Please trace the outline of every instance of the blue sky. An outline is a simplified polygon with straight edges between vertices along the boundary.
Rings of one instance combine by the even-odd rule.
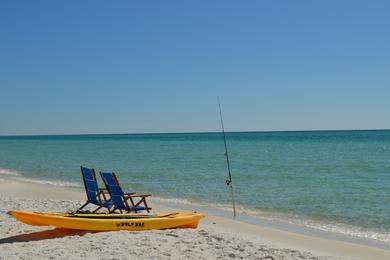
[[[167,132],[220,131],[217,96],[222,100],[226,131],[269,130],[355,129],[390,128],[390,1],[181,1],[0,1],[0,135],[39,134]]]

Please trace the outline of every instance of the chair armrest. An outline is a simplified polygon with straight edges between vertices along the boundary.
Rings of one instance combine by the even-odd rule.
[[[133,192],[130,192],[132,193],[124,193],[125,196],[132,196],[137,193]]]
[[[150,194],[133,194],[135,195],[130,195],[130,197],[148,197],[152,195]]]

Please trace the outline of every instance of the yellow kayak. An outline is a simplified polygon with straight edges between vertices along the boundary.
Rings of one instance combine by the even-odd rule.
[[[197,228],[198,225],[201,218],[205,216],[203,212],[181,212],[147,215],[149,214],[136,214],[132,213],[128,214],[75,214],[53,213],[35,212],[14,210],[9,213],[18,220],[26,224],[37,226],[53,226],[61,228],[83,230],[104,231],[127,230],[134,231],[158,229],[183,228]]]

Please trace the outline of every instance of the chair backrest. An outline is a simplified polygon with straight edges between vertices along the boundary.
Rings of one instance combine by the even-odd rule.
[[[80,166],[84,184],[88,200],[90,202],[94,204],[98,204],[99,205],[101,203],[99,197],[98,199],[98,194],[99,190],[98,185],[96,178],[95,170],[93,169]]]
[[[123,210],[127,209],[124,198],[124,193],[114,172],[100,172],[100,174],[105,185],[107,189],[111,196],[112,203],[117,207],[115,208]]]

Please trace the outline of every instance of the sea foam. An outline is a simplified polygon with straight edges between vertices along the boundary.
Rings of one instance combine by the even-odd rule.
[[[15,170],[10,169],[0,168],[0,175],[15,176],[19,176],[21,175],[20,172],[19,172]]]
[[[24,182],[26,182],[38,184],[55,186],[60,187],[79,187],[81,186],[77,183],[69,182],[65,181],[51,180],[43,180],[27,178],[21,178],[17,177],[19,178],[13,178]]]
[[[16,170],[12,169],[0,168],[0,177],[2,177],[6,179],[12,179],[18,181],[33,183],[61,187],[79,187],[81,186],[77,183],[65,181],[55,180],[46,180],[29,178],[23,177],[22,173]]]

